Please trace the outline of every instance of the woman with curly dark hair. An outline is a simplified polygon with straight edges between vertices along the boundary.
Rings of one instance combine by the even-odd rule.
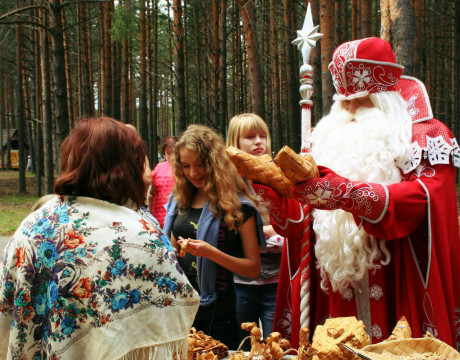
[[[170,236],[173,246],[180,246],[187,243],[185,256],[179,261],[192,285],[200,292],[200,306],[193,326],[219,340],[232,349],[237,348],[239,340],[239,325],[236,319],[236,302],[233,278],[233,273],[252,278],[258,277],[260,268],[259,244],[266,245],[263,233],[263,222],[258,210],[260,206],[258,199],[249,193],[247,186],[226,154],[224,140],[209,127],[191,124],[176,143],[174,164],[175,182],[172,195],[168,203],[164,229],[166,234]]]
[[[55,196],[48,200],[24,220],[6,247],[0,271],[0,357],[36,359],[158,359],[187,358],[187,337],[198,306],[198,296],[177,263],[176,256],[168,238],[141,208],[150,178],[150,170],[144,143],[135,129],[111,118],[96,117],[80,120],[62,145],[62,171],[54,186]]]

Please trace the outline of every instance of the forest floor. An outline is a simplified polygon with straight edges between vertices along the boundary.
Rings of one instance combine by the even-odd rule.
[[[11,236],[24,218],[30,212],[33,205],[38,199],[37,194],[37,182],[34,174],[28,173],[26,175],[26,194],[18,194],[19,190],[19,175],[18,171],[0,171],[0,236]],[[42,189],[42,194],[44,194],[44,183]]]

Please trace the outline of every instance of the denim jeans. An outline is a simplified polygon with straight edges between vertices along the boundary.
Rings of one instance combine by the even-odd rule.
[[[273,330],[273,324],[275,309],[277,291],[278,283],[259,285],[250,285],[235,283],[237,298],[237,315],[238,323],[240,324],[244,322],[255,322],[259,327],[259,321],[262,325],[263,337],[266,338]],[[241,330],[241,339],[249,336],[249,332]],[[249,341],[246,341],[244,345],[249,345]]]

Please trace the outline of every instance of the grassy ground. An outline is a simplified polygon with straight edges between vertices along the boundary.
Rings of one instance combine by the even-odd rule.
[[[36,196],[37,190],[36,180],[34,174],[28,173],[26,175],[26,189],[28,193],[19,195],[19,171],[0,171],[0,236],[11,236],[22,221],[31,210],[32,206],[39,198]],[[44,193],[44,189],[42,189],[42,193]]]

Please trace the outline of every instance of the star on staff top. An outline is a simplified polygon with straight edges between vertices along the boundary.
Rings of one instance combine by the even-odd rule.
[[[313,21],[311,11],[310,3],[309,2],[307,9],[306,17],[305,17],[302,29],[297,31],[298,37],[292,41],[292,44],[297,45],[298,50],[300,50],[302,55],[303,60],[303,64],[307,64],[310,56],[311,48],[316,46],[316,42],[324,35],[317,32],[319,25],[313,27]]]

